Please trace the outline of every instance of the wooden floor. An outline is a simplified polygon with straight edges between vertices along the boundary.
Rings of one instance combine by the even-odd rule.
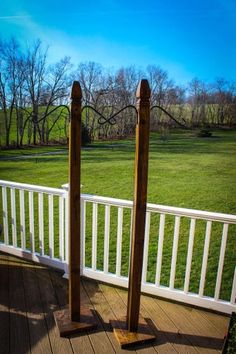
[[[127,292],[119,289],[86,279],[82,279],[82,304],[88,306],[94,310],[98,321],[98,329],[93,332],[74,336],[68,339],[59,337],[53,316],[53,311],[63,308],[66,303],[67,281],[62,278],[62,274],[52,269],[0,253],[0,354],[51,353],[59,354],[82,353],[102,353],[127,352],[127,350],[121,350],[109,326],[109,319],[126,315],[126,308]],[[146,296],[142,296],[141,303],[141,312],[143,317],[151,319],[156,329],[157,340],[153,344],[135,348],[134,352],[141,353],[167,353],[171,352],[186,353],[213,353],[220,352],[229,321],[227,317],[222,316],[153,298]]]

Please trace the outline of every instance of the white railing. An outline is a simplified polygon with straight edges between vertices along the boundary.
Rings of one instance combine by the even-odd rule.
[[[53,266],[64,270],[64,264],[66,259],[65,244],[65,202],[67,195],[63,189],[50,188],[41,186],[26,184],[4,181],[0,181],[0,185],[2,188],[2,217],[3,233],[0,245],[0,250],[22,257],[30,259],[34,261]]]
[[[147,210],[142,281],[142,288],[143,292],[186,303],[228,313],[236,310],[236,273],[234,269],[236,261],[235,247],[236,229],[236,216],[232,215],[165,206],[148,203]],[[67,272],[68,254],[67,250],[68,194],[66,188],[60,189],[0,181],[2,189],[3,231],[0,246],[0,250],[8,252],[63,269]],[[82,194],[81,203],[81,230],[82,234],[81,255],[82,262],[81,267],[83,275],[92,278],[116,285],[128,287],[128,270],[131,239],[132,211],[133,203],[130,201]]]

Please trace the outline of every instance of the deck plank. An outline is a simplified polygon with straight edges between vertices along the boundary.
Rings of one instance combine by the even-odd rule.
[[[59,306],[53,286],[51,281],[50,274],[49,270],[45,268],[46,269],[37,269],[36,272],[39,284],[40,294],[42,300],[43,310],[46,315],[45,316],[46,321],[48,330],[49,337],[53,353],[68,354],[72,354],[73,352],[69,339],[65,338],[60,338],[58,330],[56,327],[53,315],[53,311],[59,310]]]
[[[50,270],[50,273],[52,281],[57,297],[60,308],[61,309],[67,307],[68,303],[68,294],[67,290],[68,286],[68,281],[65,279],[63,279],[61,273],[57,272],[53,270]],[[83,353],[90,354],[94,354],[94,350],[89,337],[89,332],[84,332],[86,333],[79,333],[73,336],[70,336],[70,340],[74,353],[77,354]]]
[[[120,317],[124,317],[126,314],[126,307],[119,303],[116,296],[113,297],[110,291],[110,287],[108,287],[109,291],[103,290],[107,288],[106,287],[105,285],[97,283],[99,298],[97,295],[97,300],[98,304],[97,308],[100,315],[102,316],[103,320],[107,325],[107,329],[109,332],[110,338],[117,353],[124,353],[128,351],[126,350],[121,348],[113,333],[113,331],[109,323],[111,319],[116,319],[118,318],[117,313]],[[93,282],[89,282],[90,284],[90,288],[92,288],[93,284]],[[88,288],[88,280],[86,283],[86,288]],[[134,354],[137,351],[133,350]],[[111,298],[112,296],[112,302],[111,300],[110,302]]]
[[[145,296],[141,296],[141,303],[143,307],[144,307],[148,314],[154,322],[158,330],[157,335],[158,336],[164,335],[168,343],[172,344],[176,352],[183,353],[196,353],[197,349],[193,347],[191,343],[185,335],[180,333],[178,328],[162,309],[158,306],[157,301],[153,301],[152,298]]]
[[[83,278],[81,284],[81,304],[95,310],[95,315],[98,321],[98,329],[66,338],[60,338],[53,316],[53,311],[63,308],[68,302],[67,296],[68,286],[68,281],[62,278],[62,272],[5,254],[0,253],[0,354],[25,354],[29,353],[36,354],[72,354],[117,353],[121,354],[131,350],[122,350],[116,340],[109,323],[110,319],[119,318],[126,315],[127,297],[127,291],[89,279]],[[177,352],[182,353],[219,353],[223,343],[223,339],[229,323],[229,317],[212,313],[182,305],[176,304],[152,297],[141,295],[141,313],[144,318],[149,318],[155,326],[157,331],[157,341],[149,345],[137,347],[131,351],[140,354],[147,354]]]
[[[162,300],[158,300],[158,305],[162,308],[169,318],[173,319],[172,320],[179,329],[189,340],[196,349],[201,353],[216,353],[220,352],[223,344],[223,334],[220,336],[209,324],[207,325],[205,321],[199,321],[199,317],[195,315],[194,309],[192,308]]]
[[[85,279],[83,279],[83,288],[87,295],[86,299],[91,302],[97,312],[100,319],[98,328],[101,336],[101,332],[102,333],[106,334],[106,337],[109,343],[108,347],[103,349],[106,351],[103,353],[109,353],[116,352],[120,354],[121,350],[118,345],[118,344],[112,334],[108,319],[110,312],[109,306],[106,303],[101,291],[99,289],[98,283],[96,282]],[[96,343],[93,344],[95,344],[94,348],[96,348]],[[100,344],[100,341],[97,343]],[[99,339],[101,338],[96,338]],[[102,350],[101,353],[103,352]]]
[[[100,282],[99,287],[102,292],[107,304],[110,308],[110,312],[108,318],[107,316],[107,321],[111,320],[112,319],[118,319],[126,316],[127,312],[127,308],[117,292],[116,293],[116,289],[108,285],[102,284]],[[137,346],[135,347],[136,351],[136,353],[144,353],[149,354],[156,353],[156,351],[153,346],[153,343],[152,343],[141,346]]]
[[[158,330],[157,333],[157,337],[164,337],[167,342],[172,345],[176,352],[185,353],[196,353],[197,349],[193,347],[191,342],[184,335],[180,333],[178,328],[175,324],[158,305],[158,300],[152,298],[152,297],[145,296],[141,295],[141,310],[143,313],[146,312],[147,314],[155,324]]]
[[[24,288],[23,283],[23,270],[20,264],[15,264],[14,259],[9,257],[9,298],[10,320],[10,354],[25,354],[31,352],[30,347],[29,330],[28,326],[26,305]]]
[[[225,335],[228,329],[230,318],[229,316],[226,316],[210,312],[204,311],[200,311],[196,309],[194,310],[198,312],[200,312],[201,316],[203,316],[206,320],[210,322],[213,327],[218,331],[221,331],[218,333],[222,334],[223,332]]]
[[[6,255],[0,255],[0,344],[0,353],[3,354],[8,354],[9,352],[10,335],[9,324],[9,275],[8,260],[8,256]]]
[[[36,269],[31,267],[25,267],[23,274],[23,279],[25,292],[28,323],[29,327],[30,339],[31,350],[32,354],[51,354],[51,347],[48,335],[47,326],[44,315],[41,300],[39,296],[39,286],[36,271]]]

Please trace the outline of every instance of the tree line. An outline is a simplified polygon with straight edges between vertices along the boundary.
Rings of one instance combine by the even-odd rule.
[[[230,82],[222,78],[218,78],[212,83],[206,83],[196,78],[192,79],[186,86],[176,85],[165,70],[157,65],[148,65],[144,71],[134,66],[122,67],[116,70],[112,69],[107,69],[94,62],[80,63],[76,66],[71,64],[71,59],[66,56],[54,64],[48,64],[48,52],[39,39],[28,48],[22,48],[16,39],[0,40],[0,126],[1,130],[0,141],[1,146],[39,144],[48,144],[53,141],[63,143],[67,141],[68,131],[69,112],[68,108],[71,84],[75,80],[79,80],[82,88],[84,105],[94,107],[83,110],[83,127],[85,135],[90,139],[104,139],[128,136],[133,134],[136,120],[135,111],[130,107],[120,113],[118,117],[114,118],[113,125],[107,124],[99,124],[99,117],[95,111],[99,111],[105,117],[111,116],[121,109],[126,106],[135,105],[135,93],[139,80],[144,77],[148,79],[151,89],[151,105],[156,107],[151,114],[151,130],[158,130],[166,127],[177,126],[192,128],[197,127],[228,126],[233,127],[236,123],[236,82]]]

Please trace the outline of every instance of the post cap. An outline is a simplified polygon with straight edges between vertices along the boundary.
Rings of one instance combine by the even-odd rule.
[[[136,93],[136,98],[144,98],[149,99],[151,94],[151,91],[148,80],[147,79],[144,79],[140,80]]]
[[[82,97],[82,92],[81,87],[79,81],[74,81],[72,85],[71,94],[71,99],[81,99]]]

